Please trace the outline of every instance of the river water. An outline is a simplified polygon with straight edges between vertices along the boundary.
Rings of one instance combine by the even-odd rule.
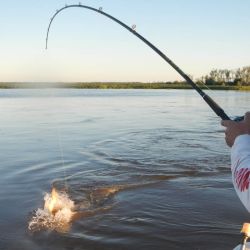
[[[232,187],[230,168],[230,151],[225,144],[223,131],[220,121],[193,90],[106,90],[38,89],[36,90],[0,90],[0,134],[1,138],[0,151],[1,158],[0,172],[0,249],[65,250],[132,249],[232,249],[241,239],[239,233],[242,223],[250,220],[250,216],[242,206]],[[35,210],[43,205],[44,192],[50,192],[52,185],[60,187],[66,185],[71,199],[83,207],[88,203],[88,210],[93,209],[93,213],[72,222],[67,232],[61,232],[45,230],[34,232],[28,231],[28,224]],[[222,106],[229,115],[242,115],[249,109],[250,93],[229,91],[208,91],[211,96]]]

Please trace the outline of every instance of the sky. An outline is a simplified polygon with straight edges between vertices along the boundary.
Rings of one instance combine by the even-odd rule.
[[[114,22],[103,16],[88,10],[77,8],[67,9],[57,16],[51,27],[48,50],[45,50],[45,41],[47,29],[50,19],[56,10],[68,4],[78,4],[80,1],[66,0],[13,0],[9,1],[0,0],[0,82],[54,82],[137,81],[148,82],[181,80],[182,78],[164,61],[157,54],[129,32]],[[250,0],[86,0],[81,3],[97,8],[102,7],[104,11],[116,17],[130,26],[136,23],[136,30],[156,46],[180,67],[184,72],[197,78],[207,74],[213,69],[233,69],[250,65],[250,14]]]

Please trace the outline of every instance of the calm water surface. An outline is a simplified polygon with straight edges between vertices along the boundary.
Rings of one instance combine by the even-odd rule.
[[[59,90],[49,89],[47,90],[0,90],[0,134],[1,138],[0,151],[1,158],[0,172],[0,249],[74,250],[115,249],[232,249],[240,239],[239,231],[242,223],[250,220],[250,216],[245,210],[236,196],[231,183],[229,150],[225,144],[220,121],[193,90]],[[93,209],[107,206],[111,208],[73,222],[69,232],[63,233],[44,231],[32,233],[28,229],[28,223],[33,211],[42,206],[44,193],[50,191],[52,185],[63,186],[66,176],[70,197],[77,202],[90,202]],[[249,109],[250,92],[214,91],[209,94],[231,115],[241,115]],[[116,188],[116,193],[93,196],[97,190]]]

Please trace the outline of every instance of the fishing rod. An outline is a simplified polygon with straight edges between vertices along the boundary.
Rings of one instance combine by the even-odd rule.
[[[53,21],[58,14],[64,10],[70,8],[82,8],[90,10],[98,13],[114,21],[122,26],[130,32],[141,40],[151,48],[171,66],[185,79],[188,84],[192,86],[210,107],[215,113],[218,116],[223,120],[231,120],[229,117],[219,105],[209,96],[185,73],[171,60],[162,52],[154,45],[141,35],[135,30],[136,26],[134,25],[133,24],[132,28],[127,25],[121,21],[109,14],[103,11],[101,7],[98,9],[89,6],[83,5],[80,3],[78,4],[66,5],[60,9],[56,11],[56,12],[52,17],[49,24],[47,31],[46,42],[46,50],[48,47],[48,41],[50,29]],[[234,121],[239,121],[243,120],[244,117],[237,117]]]

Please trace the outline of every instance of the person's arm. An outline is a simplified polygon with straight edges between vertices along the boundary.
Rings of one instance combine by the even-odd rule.
[[[228,146],[232,147],[231,152],[231,164],[232,176],[233,184],[237,194],[244,205],[250,213],[250,111],[245,116],[244,121],[239,122],[229,121],[222,121],[222,125],[226,127],[225,134],[225,139]]]
[[[249,213],[250,211],[250,135],[239,135],[235,140],[231,150],[231,162],[232,178],[234,187],[238,196],[245,207],[248,211]]]

